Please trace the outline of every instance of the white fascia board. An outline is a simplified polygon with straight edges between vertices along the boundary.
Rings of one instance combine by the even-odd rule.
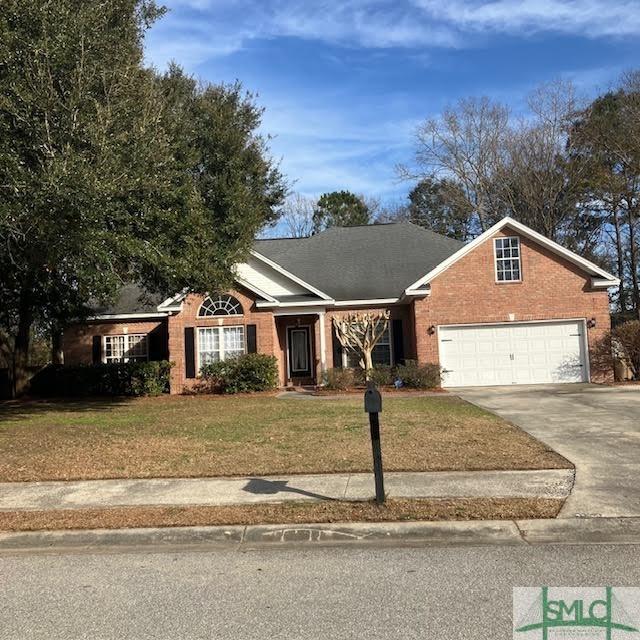
[[[401,300],[398,298],[382,298],[380,299],[369,299],[347,300],[342,300],[334,302],[334,306],[338,307],[357,306],[367,306],[378,305],[395,304]]]
[[[188,292],[186,288],[180,292],[169,298],[168,298],[161,303],[157,306],[158,311],[182,311],[182,302],[185,298]]]
[[[509,217],[505,217],[469,243],[443,261],[428,273],[405,290],[405,295],[412,295],[412,292],[430,281],[506,226],[510,227],[522,235],[538,243],[553,252],[563,257],[594,275],[600,276],[603,280],[609,282],[608,286],[615,286],[619,283],[618,279],[591,262],[549,239],[523,224]]]
[[[591,282],[592,288],[608,288],[618,286],[620,285],[620,279],[614,278],[613,280],[605,279],[592,278]]]
[[[294,308],[290,305],[284,306],[274,311],[273,315],[276,316],[305,315],[303,314],[320,314],[326,312],[326,307],[322,306],[318,306],[317,304],[314,306],[309,306],[305,308]]]
[[[250,254],[268,265],[276,271],[290,279],[294,282],[323,299],[323,300],[328,301],[332,300],[329,296],[301,279],[285,269],[278,264],[254,250],[250,250]]]
[[[88,317],[87,320],[95,321],[98,320],[116,320],[139,319],[158,319],[167,317],[170,314],[163,312],[158,312],[154,313],[136,313],[114,314],[104,314]]]
[[[270,308],[274,307],[279,308],[310,307],[318,307],[320,302],[324,305],[331,306],[335,304],[335,302],[332,298],[327,300],[304,301],[296,302],[285,302],[277,301],[273,302],[265,301],[256,301],[256,307],[261,308]]]
[[[277,303],[277,301],[274,297],[247,281],[243,279],[236,276],[235,281],[239,284],[244,287],[263,298],[267,301],[271,303]]]
[[[430,296],[431,292],[430,288],[420,288],[413,290],[405,290],[403,297],[423,297]]]

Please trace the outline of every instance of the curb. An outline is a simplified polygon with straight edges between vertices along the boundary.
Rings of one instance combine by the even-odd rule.
[[[297,547],[312,548],[327,546],[459,546],[573,544],[640,544],[640,518],[605,518],[583,519],[565,519],[505,521],[455,521],[429,522],[273,525],[151,528],[78,530],[35,532],[0,532],[0,553],[31,552],[91,552],[127,550],[164,551],[177,548],[242,550]]]

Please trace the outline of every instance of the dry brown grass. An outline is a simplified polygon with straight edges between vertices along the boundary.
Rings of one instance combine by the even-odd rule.
[[[282,524],[301,523],[372,522],[457,520],[487,520],[537,518],[555,518],[564,501],[555,499],[498,498],[468,498],[469,499],[389,500],[382,508],[371,502],[338,502],[266,504],[239,506],[195,507],[137,507],[49,511],[22,511],[0,512],[0,530],[16,531],[76,529],[156,527],[160,526]]]
[[[184,477],[369,471],[372,465],[367,418],[360,398],[336,400],[315,399],[303,400],[268,397],[165,396],[159,398],[8,402],[0,403],[0,481],[22,481],[149,477]],[[535,439],[501,419],[453,396],[385,399],[381,417],[384,464],[387,471],[482,470],[565,468],[572,464]]]

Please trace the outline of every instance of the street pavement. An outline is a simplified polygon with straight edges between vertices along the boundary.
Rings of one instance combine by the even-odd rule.
[[[21,554],[0,556],[0,640],[56,639],[134,640],[219,640],[392,639],[485,640],[512,637],[512,586],[640,585],[640,545],[524,546],[473,547],[263,549],[239,553],[226,550],[189,550],[155,553],[133,552],[92,554]]]

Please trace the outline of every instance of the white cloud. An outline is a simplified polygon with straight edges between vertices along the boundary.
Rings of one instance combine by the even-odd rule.
[[[362,48],[381,49],[394,47],[424,51],[431,48],[470,48],[489,33],[499,33],[524,36],[540,32],[564,33],[596,38],[640,35],[640,0],[313,0],[166,0],[170,12],[149,35],[149,58],[157,64],[164,64],[170,59],[179,57],[187,64],[195,65],[207,59],[228,55],[245,47],[253,40],[283,37],[292,37]]]
[[[423,10],[432,19],[440,21],[462,31],[478,32],[487,30],[515,35],[547,31],[580,35],[588,37],[627,36],[640,34],[640,3],[635,0],[448,0],[414,0],[416,7]]]

